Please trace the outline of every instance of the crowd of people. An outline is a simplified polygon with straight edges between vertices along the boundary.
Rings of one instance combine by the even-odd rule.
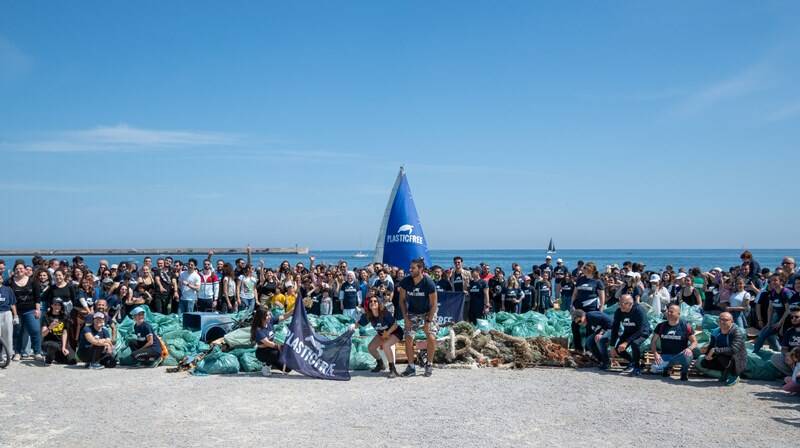
[[[27,355],[45,364],[85,362],[91,368],[113,367],[116,325],[128,316],[135,320],[136,340],[130,343],[136,360],[147,364],[162,353],[158,337],[144,319],[143,305],[160,314],[212,311],[230,313],[245,309],[256,312],[252,337],[260,360],[279,369],[273,326],[300,306],[315,315],[344,314],[358,325],[372,325],[379,333],[368,349],[379,361],[375,371],[388,369],[390,376],[415,374],[413,334],[422,329],[430,344],[435,344],[438,291],[464,291],[466,320],[475,322],[493,312],[524,313],[531,311],[543,312],[555,307],[572,312],[573,348],[593,354],[605,369],[613,357],[628,358],[630,374],[639,375],[644,350],[653,352],[656,370],[666,373],[679,364],[684,381],[697,344],[693,328],[682,319],[680,303],[698,307],[706,313],[719,314],[719,328],[714,331],[708,351],[699,362],[704,367],[721,371],[724,383],[734,385],[746,364],[745,344],[748,327],[758,330],[753,350],[758,353],[766,343],[777,353],[772,364],[787,375],[787,390],[800,391],[800,292],[800,279],[794,258],[786,257],[775,269],[762,268],[748,250],[741,254],[741,262],[727,269],[672,268],[655,271],[633,261],[598,269],[595,263],[579,261],[574,269],[569,269],[562,260],[549,257],[525,274],[521,265],[514,263],[509,271],[483,263],[469,269],[461,257],[454,257],[452,266],[425,266],[421,260],[412,261],[408,274],[405,269],[376,263],[353,269],[344,260],[334,264],[317,264],[313,256],[292,266],[286,260],[275,268],[253,264],[249,247],[245,256],[232,264],[216,259],[211,251],[204,260],[144,257],[141,264],[126,262],[111,264],[101,259],[97,270],[90,270],[79,255],[70,261],[35,257],[29,262],[16,260],[7,276],[5,262],[0,260],[4,286],[0,287],[0,337],[11,350],[14,362]],[[401,374],[396,371],[392,346],[404,339],[409,357],[408,367]],[[663,314],[665,320],[652,329],[646,317],[647,309]],[[618,306],[612,317],[602,311],[611,305]],[[379,349],[387,355],[388,365],[384,365]],[[641,345],[652,334],[651,347]],[[431,365],[425,365],[425,375],[432,375]],[[404,317],[402,329],[396,322]]]

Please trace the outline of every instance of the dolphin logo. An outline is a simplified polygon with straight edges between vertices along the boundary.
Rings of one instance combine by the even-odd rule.
[[[397,229],[397,233],[407,232],[409,234],[413,233],[414,226],[409,224],[405,224],[405,225],[400,226],[398,230]]]
[[[309,345],[313,346],[316,351],[316,355],[317,357],[321,357],[323,353],[323,351],[321,343],[316,340],[313,336],[314,335],[310,335],[307,337],[303,339],[309,343]]]

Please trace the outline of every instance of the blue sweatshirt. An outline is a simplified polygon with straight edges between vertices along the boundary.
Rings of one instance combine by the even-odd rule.
[[[624,342],[629,344],[633,341],[639,338],[646,338],[652,332],[644,308],[635,302],[629,313],[625,313],[620,309],[615,310],[610,343],[612,346],[616,346],[618,342]],[[620,335],[620,327],[622,327],[622,331]]]

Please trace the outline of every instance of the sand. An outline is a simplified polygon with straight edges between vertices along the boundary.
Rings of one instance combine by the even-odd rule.
[[[196,377],[183,373],[166,373],[164,369],[135,369],[121,368],[92,371],[77,367],[54,366],[42,367],[25,360],[0,371],[0,445],[17,447],[62,446],[98,447],[227,446],[347,446],[438,446],[483,447],[490,446],[697,447],[720,446],[765,447],[788,446],[800,439],[800,399],[783,394],[776,383],[745,381],[732,388],[720,387],[714,379],[692,379],[688,384],[649,375],[635,378],[597,371],[548,368],[519,370],[481,369],[439,369],[430,377],[388,379],[365,372],[356,372],[350,382],[312,380],[298,375],[263,377],[254,374]]]

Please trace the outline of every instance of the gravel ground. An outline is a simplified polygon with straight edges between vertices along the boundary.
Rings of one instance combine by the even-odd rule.
[[[0,371],[0,446],[26,447],[55,446],[107,447],[112,446],[219,446],[221,442],[233,446],[460,446],[565,446],[622,447],[734,446],[759,447],[792,446],[800,437],[800,399],[786,396],[774,383],[744,382],[733,388],[720,388],[714,380],[692,379],[689,383],[665,382],[658,376],[634,378],[592,370],[550,369],[503,370],[497,369],[436,369],[433,377],[388,379],[357,371],[350,382],[320,381],[294,375],[265,378],[255,375],[193,377],[184,373],[167,374],[164,369],[110,369],[91,371],[75,367],[53,366],[44,369],[27,360]]]

